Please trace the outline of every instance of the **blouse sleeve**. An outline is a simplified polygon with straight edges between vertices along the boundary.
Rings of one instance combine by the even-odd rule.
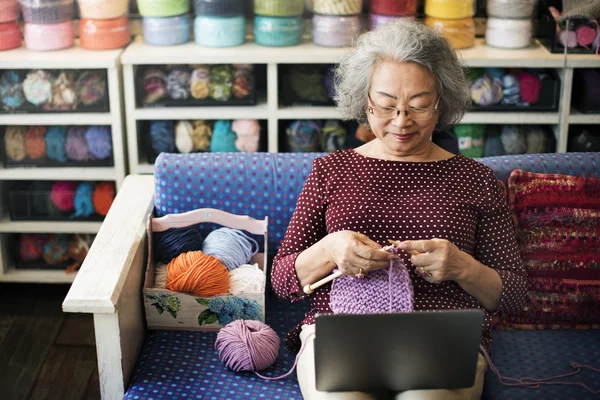
[[[314,244],[326,235],[325,216],[325,208],[323,198],[323,189],[324,185],[321,159],[314,159],[313,167],[298,198],[295,210],[288,226],[283,240],[274,259],[271,274],[271,283],[276,296],[283,298],[291,298],[292,302],[306,297],[301,288],[295,270],[295,261],[300,253]]]
[[[475,258],[485,265],[496,270],[502,279],[502,289],[500,305],[497,312],[512,314],[520,312],[525,301],[527,286],[527,274],[522,261],[517,243],[514,228],[510,216],[509,208],[501,189],[493,172],[489,171],[489,175],[486,181],[486,204],[481,215],[477,233]]]

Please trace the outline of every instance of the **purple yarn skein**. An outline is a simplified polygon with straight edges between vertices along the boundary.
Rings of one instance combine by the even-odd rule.
[[[78,127],[70,128],[67,134],[66,143],[65,147],[67,156],[70,160],[82,162],[83,161],[87,161],[89,158],[88,146],[84,136],[85,132],[85,128]]]
[[[112,145],[110,128],[105,126],[91,126],[85,133],[85,137],[90,154],[96,159],[101,160],[108,158],[112,155]]]

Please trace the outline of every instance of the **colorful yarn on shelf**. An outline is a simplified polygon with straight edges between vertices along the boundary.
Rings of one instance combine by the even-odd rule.
[[[202,246],[202,253],[213,256],[219,259],[227,268],[230,271],[244,264],[248,264],[251,260],[251,257],[258,252],[258,243],[252,238],[248,236],[239,230],[224,227],[213,231],[206,237]],[[253,250],[253,244],[255,247]]]
[[[152,149],[159,155],[161,152],[172,153],[175,151],[174,129],[174,125],[173,121],[152,121],[150,125],[150,137]]]
[[[475,103],[483,106],[487,106],[497,104],[501,101],[503,94],[502,80],[498,79],[487,74],[475,80],[470,86],[471,98]]]
[[[112,140],[110,127],[106,126],[90,126],[85,132],[85,138],[89,152],[94,159],[99,160],[104,160],[108,158],[112,155]]]
[[[202,297],[207,297],[220,295],[228,293],[229,277],[227,267],[224,265],[215,257],[207,255],[200,251],[190,251],[179,255],[168,264],[167,270],[166,289],[176,292],[190,293],[195,296]]]
[[[88,253],[94,238],[91,234],[76,234],[71,236],[70,240],[68,242],[68,257],[73,260],[73,263],[68,266],[65,270],[66,273],[71,273],[78,269],[83,263]]]
[[[537,75],[533,73],[524,71],[519,74],[518,76],[520,88],[521,99],[525,102],[529,104],[533,104],[539,102],[539,96],[541,88],[541,81]]]
[[[66,136],[67,132],[66,127],[58,126],[52,126],[48,128],[45,136],[47,157],[51,160],[63,163],[67,161],[66,146]]]
[[[321,146],[323,151],[328,152],[334,152],[338,150],[342,150],[346,148],[347,132],[343,125],[336,120],[327,120],[324,124],[321,134]]]
[[[27,76],[23,83],[23,90],[27,100],[34,105],[39,106],[52,101],[52,88],[54,79],[49,72],[42,70],[33,70],[27,74]]]
[[[66,212],[72,210],[74,205],[74,201],[76,188],[76,183],[71,181],[58,181],[53,185],[50,197],[54,205],[61,211]]]
[[[237,137],[236,133],[232,129],[232,122],[229,120],[220,120],[215,122],[210,148],[211,152],[236,152],[238,151],[235,145]]]
[[[53,110],[68,111],[75,110],[77,106],[78,100],[76,89],[76,76],[75,72],[69,71],[64,71],[59,74],[58,78],[54,81],[52,89],[52,101],[45,105],[45,109]]]
[[[87,143],[85,139],[85,128],[79,127],[73,127],[68,130],[66,139],[66,143],[65,148],[68,159],[79,162],[87,161],[89,158],[89,152]]]
[[[526,152],[529,154],[542,153],[546,152],[547,144],[547,135],[543,128],[536,126],[529,126],[525,128],[525,134],[526,138],[527,148]]]
[[[47,236],[42,234],[37,234],[21,234],[19,237],[19,258],[21,261],[28,262],[35,261],[41,259],[44,251],[44,245],[47,239]]]
[[[572,48],[574,48],[578,46],[577,35],[574,31],[567,31],[563,30],[559,32],[558,36],[559,40],[563,47]]]
[[[190,70],[186,67],[179,66],[172,69],[169,73],[167,77],[167,91],[170,98],[174,100],[187,100],[190,96],[190,88],[191,74]]]
[[[42,126],[30,126],[26,134],[25,139],[25,144],[27,156],[33,160],[43,159],[46,155],[46,142],[45,138],[46,132],[46,127]]]
[[[524,133],[518,126],[510,125],[506,125],[502,127],[500,138],[504,149],[508,155],[519,154],[523,154],[527,152],[527,142]]]
[[[10,111],[20,108],[25,102],[25,97],[22,82],[19,74],[15,71],[5,71],[0,78],[0,100],[4,109]]]
[[[320,126],[316,122],[309,120],[299,120],[291,123],[286,131],[290,147],[293,152],[315,152],[320,150],[319,146],[320,142],[321,130]]]
[[[257,120],[245,119],[232,121],[232,130],[237,134],[237,139],[235,142],[235,146],[239,152],[258,152],[260,132],[261,128]]]
[[[15,161],[19,162],[25,159],[27,155],[26,148],[26,139],[27,127],[19,126],[7,126],[4,137],[5,151],[8,160]]]
[[[209,66],[205,65],[195,66],[193,73],[192,71],[190,87],[192,97],[199,100],[205,100],[209,95],[209,77],[210,71]]]
[[[175,145],[179,153],[186,154],[192,152],[194,149],[193,141],[191,136],[194,129],[192,125],[189,121],[178,121],[175,127]]]
[[[210,150],[210,146],[212,138],[212,128],[210,124],[203,120],[198,120],[193,123],[194,127],[191,136],[193,143],[193,151],[206,151]]]
[[[100,182],[96,183],[93,195],[93,202],[94,208],[97,213],[102,216],[106,216],[114,200],[115,196],[115,188],[113,183],[109,182]]]
[[[199,229],[195,226],[189,227],[168,229],[167,231],[153,233],[153,238],[154,254],[157,261],[167,264],[171,262],[176,257],[183,253],[191,251],[201,251],[204,239]]]
[[[516,76],[509,74],[502,76],[503,97],[501,103],[504,104],[517,104],[521,101],[520,90],[520,85],[519,81]]]
[[[62,234],[53,234],[48,241],[44,244],[44,248],[42,257],[46,263],[50,265],[54,265],[66,262],[69,258],[68,253],[68,241],[66,235]]]
[[[101,72],[93,71],[85,71],[78,77],[76,84],[77,95],[82,104],[86,106],[90,106],[98,103],[104,99],[106,95],[106,78]]]
[[[234,96],[238,99],[244,99],[248,97],[253,90],[253,85],[252,70],[245,68],[240,68],[235,70],[234,76],[232,90]]]
[[[151,104],[159,101],[167,96],[166,75],[164,71],[159,68],[152,67],[145,71],[143,78],[143,87],[145,94],[143,102],[147,104]]]
[[[231,98],[233,81],[233,68],[229,65],[215,65],[210,70],[209,94],[212,99],[219,101],[227,101]]]
[[[596,29],[584,24],[577,27],[575,30],[577,41],[580,46],[586,47],[592,45],[596,37],[597,33]]]
[[[85,218],[89,217],[93,215],[95,211],[94,206],[92,199],[94,191],[94,187],[91,183],[85,182],[81,182],[77,187],[75,194],[74,201],[74,205],[75,213],[69,218]]]

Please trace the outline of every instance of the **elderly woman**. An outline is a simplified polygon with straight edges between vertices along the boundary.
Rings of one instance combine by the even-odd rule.
[[[401,241],[401,256],[410,273],[413,285],[415,310],[482,309],[486,312],[481,345],[489,352],[491,340],[491,321],[493,313],[518,311],[524,302],[526,277],[503,194],[491,169],[471,159],[449,153],[431,142],[434,129],[444,129],[460,121],[470,102],[467,83],[462,65],[446,40],[422,24],[400,21],[361,36],[354,50],[342,60],[337,70],[336,99],[341,117],[367,123],[377,138],[355,149],[340,151],[316,160],[299,198],[284,239],[274,260],[271,281],[277,296],[297,301],[306,297],[301,288],[330,274],[335,267],[350,276],[365,275],[374,270],[387,267],[394,254],[380,250],[392,239]],[[370,399],[367,393],[324,393],[316,390],[313,346],[315,313],[330,313],[330,284],[321,287],[311,295],[311,310],[300,324],[286,336],[287,349],[297,352],[303,342],[308,342],[298,361],[298,380],[305,399]],[[486,361],[480,353],[475,384],[472,388],[456,390],[409,391],[398,394],[399,399],[475,399],[481,397]],[[421,254],[410,256],[410,250],[416,250]]]

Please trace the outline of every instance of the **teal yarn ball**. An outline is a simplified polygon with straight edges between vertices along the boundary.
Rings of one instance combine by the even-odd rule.
[[[211,152],[238,152],[237,148],[235,144],[237,138],[237,134],[232,130],[232,121],[228,120],[220,120],[215,122],[211,144]]]
[[[47,157],[51,160],[63,163],[68,160],[66,149],[66,143],[67,131],[66,127],[58,126],[53,126],[48,128],[45,136]]]

